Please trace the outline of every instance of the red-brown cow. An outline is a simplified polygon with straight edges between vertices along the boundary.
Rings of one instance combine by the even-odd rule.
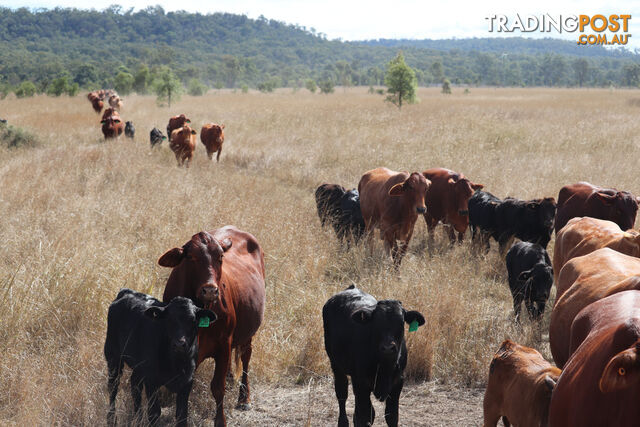
[[[423,172],[424,177],[432,182],[426,196],[427,211],[424,216],[428,229],[430,240],[433,240],[434,230],[439,221],[449,225],[448,229],[451,242],[455,242],[455,231],[458,231],[458,241],[461,242],[469,224],[468,202],[475,191],[483,188],[482,184],[474,184],[462,174],[443,168],[432,168]]]
[[[419,173],[395,172],[383,167],[366,172],[362,177],[358,186],[362,215],[365,222],[365,230],[371,235],[376,227],[380,229],[380,236],[384,241],[385,250],[391,253],[395,267],[398,268],[410,242],[417,217],[426,211],[425,196],[431,182]],[[398,239],[402,242],[400,247],[396,244]]]
[[[182,166],[186,161],[186,167],[189,167],[196,147],[196,131],[192,129],[187,125],[174,130],[173,131],[170,137],[170,142],[169,146],[174,153],[179,166]]]
[[[603,248],[586,255],[574,258],[565,264],[558,277],[556,301],[550,317],[549,334],[550,347],[555,362],[558,367],[562,368],[570,356],[569,340],[571,325],[579,311],[592,303],[608,296],[625,290],[640,289],[640,259],[623,254],[608,248]]]
[[[104,110],[101,121],[102,120],[105,120],[110,117],[113,116],[120,118],[119,117],[119,113],[114,108],[110,107]]]
[[[205,124],[201,130],[200,139],[206,149],[208,158],[212,160],[213,153],[217,152],[216,161],[218,162],[220,157],[224,140],[224,134],[223,130],[226,126],[224,124],[220,125],[214,124]]]
[[[553,263],[554,278],[557,282],[557,277],[561,269],[570,259],[590,253],[598,249],[606,247],[631,256],[640,257],[640,233],[634,230],[623,231],[617,224],[611,221],[597,219],[589,217],[575,217],[568,221],[566,225],[557,233],[554,246]]]
[[[182,115],[171,117],[170,119],[167,126],[167,135],[170,141],[171,139],[171,135],[173,130],[177,129],[184,126],[188,123],[191,123],[190,119],[188,119],[184,114],[180,114]]]
[[[551,396],[561,371],[545,360],[539,352],[532,348],[520,345],[509,340],[505,340],[495,355],[490,366],[488,381],[483,403],[484,417],[484,427],[495,427],[501,416],[506,427],[512,424],[518,426],[546,426]]]
[[[121,120],[119,116],[115,115],[116,116],[110,116],[105,119],[101,121],[102,127],[102,132],[104,136],[105,140],[111,138],[117,138],[123,133],[124,129],[124,124]]]
[[[99,97],[96,92],[92,92],[87,95],[88,100],[92,103],[92,107],[96,113],[100,113],[101,112],[104,105],[103,101]]]
[[[188,297],[198,305],[213,310],[217,316],[217,321],[207,328],[199,328],[199,343],[198,364],[212,356],[215,361],[215,369],[210,389],[216,402],[215,426],[226,426],[223,403],[225,391],[225,380],[231,364],[231,352],[234,348],[242,363],[242,378],[237,408],[247,409],[250,401],[250,390],[248,382],[249,363],[252,351],[252,338],[262,323],[265,303],[265,272],[263,252],[255,237],[230,225],[210,232],[201,232],[195,235],[185,245],[167,251],[158,261],[159,265],[173,268],[166,285],[162,301],[168,302],[176,296]]]
[[[571,218],[584,216],[613,221],[623,230],[627,230],[633,228],[635,222],[639,199],[628,192],[594,186],[587,182],[580,182],[576,184],[564,186],[559,192],[555,222],[555,232],[559,232]]]
[[[571,328],[571,343],[575,350],[566,365],[554,391],[549,410],[550,426],[637,426],[640,419],[640,406],[637,401],[640,393],[640,291],[628,290],[602,299],[583,309],[575,319]]]

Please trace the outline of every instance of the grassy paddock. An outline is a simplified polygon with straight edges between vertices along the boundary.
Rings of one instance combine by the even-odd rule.
[[[169,272],[155,263],[165,250],[183,244],[197,231],[233,224],[256,235],[266,254],[267,304],[264,324],[256,336],[250,376],[254,381],[280,385],[302,384],[331,374],[322,345],[321,307],[329,296],[353,283],[380,298],[395,298],[425,314],[428,326],[408,335],[409,355],[408,378],[416,381],[434,379],[453,384],[483,384],[489,361],[500,342],[508,337],[549,354],[547,342],[548,311],[541,326],[514,327],[505,268],[495,248],[487,256],[471,257],[468,240],[452,249],[441,232],[434,253],[426,254],[424,221],[420,221],[398,275],[394,273],[379,244],[373,254],[361,247],[345,252],[338,245],[332,231],[322,230],[315,212],[313,191],[322,181],[356,187],[362,172],[380,166],[412,171],[441,166],[461,171],[499,197],[510,195],[522,198],[556,196],[560,186],[583,179],[640,193],[640,177],[635,173],[640,144],[640,93],[632,91],[536,89],[472,89],[470,94],[441,95],[438,89],[421,89],[421,103],[400,111],[360,88],[325,96],[283,91],[268,95],[221,92],[197,98],[185,97],[170,109],[157,107],[152,97],[126,96],[122,118],[136,123],[137,139],[103,142],[97,117],[84,97],[0,100],[1,117],[36,134],[42,144],[37,148],[0,149],[0,343],[0,424],[92,424],[104,422],[106,413],[106,367],[102,353],[108,305],[122,286],[161,296]],[[164,130],[169,116],[183,112],[188,115],[197,131],[207,121],[225,123],[226,140],[220,163],[209,163],[199,141],[191,169],[178,169],[166,143],[152,153],[147,135],[154,125]],[[206,363],[198,372],[198,382],[191,399],[197,419],[210,416],[214,404],[207,388],[214,364]],[[120,410],[127,410],[129,389],[123,383]]]

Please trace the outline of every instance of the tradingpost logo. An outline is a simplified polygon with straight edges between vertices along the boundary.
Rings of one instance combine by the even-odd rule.
[[[513,17],[495,14],[485,18],[489,23],[489,32],[502,32],[511,33],[516,32],[529,33],[533,32],[548,33],[556,32],[560,34],[565,33],[580,33],[577,37],[577,45],[626,45],[632,35],[628,33],[630,14],[622,15],[613,14],[608,16],[600,14],[592,15],[552,15],[548,14],[538,15],[523,15],[517,14]]]

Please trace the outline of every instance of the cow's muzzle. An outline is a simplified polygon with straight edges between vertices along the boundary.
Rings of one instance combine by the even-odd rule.
[[[426,213],[426,207],[417,207],[416,209],[419,214],[423,214]]]
[[[198,299],[200,299],[205,307],[211,307],[217,302],[219,295],[219,289],[217,285],[213,284],[208,284],[201,287],[198,293]]]

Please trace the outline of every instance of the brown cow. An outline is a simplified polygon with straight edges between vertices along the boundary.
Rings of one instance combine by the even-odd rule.
[[[224,141],[224,134],[223,130],[226,126],[224,124],[220,125],[214,124],[205,124],[202,128],[200,137],[201,141],[206,148],[208,158],[212,160],[213,153],[217,152],[216,161],[218,162],[221,154],[222,148]]]
[[[191,123],[190,119],[188,119],[184,114],[180,114],[182,115],[171,117],[170,119],[167,126],[167,135],[171,141],[171,137],[172,131],[181,127],[185,126],[186,123]]]
[[[570,356],[569,339],[571,325],[576,315],[584,308],[590,304],[610,295],[623,291],[633,289],[640,289],[640,259],[623,254],[608,248],[603,248],[583,256],[574,258],[565,264],[558,277],[556,301],[550,317],[549,334],[550,347],[555,362],[558,367],[562,368]]]
[[[172,131],[170,138],[170,142],[169,146],[174,153],[179,166],[182,166],[186,162],[186,167],[189,167],[196,147],[196,131],[192,129],[187,125],[186,125]]]
[[[433,168],[423,172],[424,177],[432,182],[426,196],[427,211],[424,216],[428,229],[430,240],[432,241],[435,228],[439,221],[449,225],[448,229],[451,242],[455,242],[455,231],[458,231],[458,241],[461,242],[469,224],[469,217],[468,202],[475,191],[483,188],[482,184],[474,184],[462,174],[443,168]]]
[[[105,109],[102,116],[102,120],[106,120],[107,118],[113,116],[117,116],[119,119],[119,113],[114,108],[110,107]]]
[[[108,99],[108,102],[110,106],[111,107],[118,111],[122,109],[122,101],[120,97],[116,94],[112,94]]]
[[[640,406],[637,401],[640,391],[640,291],[628,290],[602,299],[583,309],[573,322],[571,329],[571,340],[575,350],[566,365],[556,387],[552,397],[549,412],[550,426],[637,426],[640,419]]]
[[[557,233],[554,246],[553,263],[554,279],[556,280],[563,265],[574,257],[585,255],[598,249],[606,247],[631,256],[640,257],[640,234],[634,230],[622,231],[615,222],[587,217],[575,217],[568,221],[566,225]]]
[[[92,107],[96,113],[100,113],[101,112],[104,105],[103,101],[99,97],[96,92],[92,92],[87,95],[88,100],[92,103]]]
[[[121,120],[119,116],[109,116],[109,117],[101,121],[102,127],[102,132],[104,136],[105,140],[111,138],[117,138],[123,133],[124,129],[124,124]]]
[[[546,426],[547,422],[549,406],[553,390],[561,373],[560,369],[553,366],[535,349],[520,345],[509,340],[505,340],[493,358],[490,367],[488,381],[483,403],[484,417],[484,427],[495,427],[501,415],[505,426],[512,424],[518,426]]]
[[[559,193],[557,205],[557,212],[555,222],[556,235],[571,218],[588,216],[595,218],[613,221],[624,231],[633,228],[638,208],[638,199],[629,192],[595,186],[587,182],[580,182],[576,184],[564,186]]]
[[[362,215],[365,222],[365,230],[371,234],[376,227],[380,229],[380,236],[384,241],[385,251],[390,252],[396,268],[398,268],[410,242],[417,217],[426,211],[425,196],[431,182],[419,173],[396,172],[382,167],[366,172],[362,177],[358,186]],[[396,240],[400,240],[402,244],[398,247]]]
[[[192,299],[197,305],[213,310],[217,316],[217,321],[207,328],[199,328],[199,341],[198,364],[210,357],[215,358],[215,369],[210,389],[216,402],[215,426],[226,426],[223,402],[225,391],[225,380],[231,365],[231,352],[234,348],[242,363],[242,378],[237,408],[247,409],[250,401],[250,390],[248,382],[249,363],[252,351],[252,338],[262,323],[265,303],[265,269],[263,252],[255,237],[230,225],[210,232],[201,232],[195,235],[185,245],[168,250],[158,261],[161,266],[173,268],[166,285],[163,297],[165,303],[178,295]]]

